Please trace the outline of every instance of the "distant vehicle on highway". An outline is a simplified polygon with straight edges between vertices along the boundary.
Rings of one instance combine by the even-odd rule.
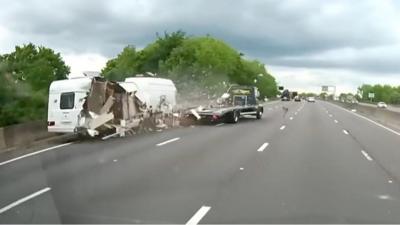
[[[384,102],[378,102],[377,105],[378,108],[387,108],[387,104]]]
[[[308,97],[307,100],[307,102],[313,102],[314,104],[315,100],[315,97]]]
[[[290,101],[290,93],[288,89],[287,89],[283,91],[281,96],[281,100],[284,101]]]
[[[294,101],[299,102],[301,102],[301,100],[300,96],[295,96],[294,99]]]

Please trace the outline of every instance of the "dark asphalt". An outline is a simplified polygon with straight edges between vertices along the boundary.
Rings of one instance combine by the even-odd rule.
[[[243,118],[238,124],[208,125],[199,125],[146,135],[97,141],[80,142],[25,158],[0,166],[0,210],[8,205],[47,187],[52,189],[0,213],[0,223],[174,223],[183,224],[190,220],[203,205],[211,207],[199,223],[396,223],[400,223],[400,135],[391,132],[330,103],[319,101],[315,103],[279,102],[266,104],[263,119]],[[161,146],[156,145],[174,138],[180,139]],[[289,112],[284,117],[282,105],[289,107]],[[256,151],[265,143],[269,144],[263,151]]]

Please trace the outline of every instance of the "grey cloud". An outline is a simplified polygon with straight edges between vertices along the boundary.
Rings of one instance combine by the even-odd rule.
[[[307,58],[311,54],[322,54],[327,51],[349,47],[361,52],[365,49],[398,43],[399,34],[391,31],[398,19],[393,17],[400,8],[394,3],[387,6],[381,1],[347,1],[343,0],[333,1],[272,0],[266,1],[257,0],[247,1],[197,0],[185,1],[181,0],[131,1],[75,1],[0,1],[3,8],[0,14],[0,24],[21,37],[17,38],[26,42],[32,41],[65,51],[80,52],[96,52],[109,57],[115,56],[125,45],[132,44],[142,47],[154,40],[156,32],[173,31],[181,29],[189,34],[198,35],[210,34],[225,40],[249,56],[265,59],[264,63],[297,67],[319,67],[324,68],[341,67],[358,70],[371,71],[400,72],[400,68],[390,60],[383,60],[378,63],[364,59],[349,61],[338,58],[334,60],[320,60]],[[373,60],[375,52],[368,52]]]

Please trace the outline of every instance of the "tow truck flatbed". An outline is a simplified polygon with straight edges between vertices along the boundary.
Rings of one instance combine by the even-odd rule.
[[[220,101],[222,101],[220,105],[204,108],[200,106],[199,107],[190,109],[186,112],[184,117],[189,120],[200,121],[217,122],[221,121],[231,123],[237,123],[240,117],[244,115],[250,115],[255,116],[257,119],[261,119],[264,110],[262,105],[258,104],[257,99],[258,95],[258,91],[256,87],[248,86],[232,86],[222,97]]]

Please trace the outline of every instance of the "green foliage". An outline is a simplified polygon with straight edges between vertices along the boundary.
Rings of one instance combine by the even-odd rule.
[[[164,37],[158,36],[156,41],[140,51],[136,51],[136,47],[129,45],[124,48],[122,52],[115,58],[108,61],[105,68],[101,72],[103,76],[111,80],[117,80],[121,81],[125,79],[124,78],[133,76],[137,74],[148,72],[157,73],[159,72],[159,65],[168,58],[174,48],[175,48],[181,44],[185,38],[185,33],[179,31],[169,34],[165,32]]]
[[[368,101],[372,101],[368,96],[369,93],[375,93],[375,97],[372,99],[373,102],[379,102],[381,101],[392,104],[400,104],[400,86],[396,87],[388,85],[379,85],[381,84],[374,85],[364,84],[358,88],[358,92],[360,96],[360,100],[363,101],[367,102]]]
[[[269,97],[276,96],[277,90],[275,79],[266,71],[264,64],[257,61],[251,61],[243,59],[237,51],[222,41],[209,36],[203,37],[187,37],[184,32],[178,31],[170,34],[165,33],[163,37],[158,36],[155,42],[150,44],[140,51],[136,51],[134,47],[130,46],[126,47],[116,58],[108,61],[106,67],[102,70],[102,74],[108,79],[121,80],[129,76],[133,76],[139,73],[151,72],[170,79],[174,80],[181,94],[199,94],[198,91],[212,95],[219,94],[225,91],[230,84],[239,84],[256,85],[259,89],[262,97],[268,96]]]
[[[0,57],[0,75],[1,79],[0,88],[0,126],[4,126],[32,120],[46,119],[48,89],[51,82],[58,79],[65,79],[69,71],[69,67],[65,65],[59,53],[54,53],[53,50],[43,47],[37,47],[32,44],[21,46],[16,46],[15,51],[9,54],[4,55]]]
[[[134,46],[128,46],[123,49],[123,50],[117,57],[117,58],[109,60],[106,64],[106,66],[102,71],[101,73],[107,78],[111,80],[122,80],[126,77],[131,76],[134,74],[138,73],[138,67],[137,54],[136,50]]]

